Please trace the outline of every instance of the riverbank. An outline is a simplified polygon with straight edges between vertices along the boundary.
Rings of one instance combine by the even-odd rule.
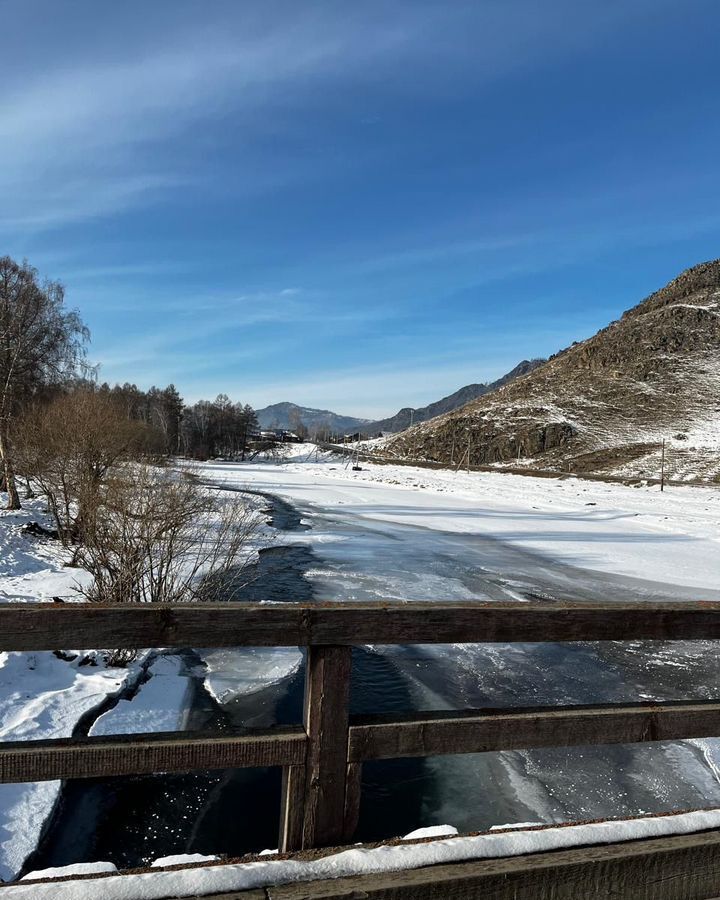
[[[177,657],[162,657],[141,648],[137,659],[124,668],[108,664],[107,648],[58,648],[57,652],[16,653],[0,652],[0,741],[40,740],[71,737],[76,734],[172,730],[184,728],[190,704],[189,675]],[[55,540],[26,531],[29,523],[36,522],[48,528],[51,524],[42,498],[26,500],[22,511],[0,511],[0,602],[74,602],[82,599],[75,589],[88,575],[80,569],[66,567],[71,554]],[[0,784],[0,881],[15,878],[42,841],[64,801],[63,786],[58,780],[33,784]],[[264,522],[247,549],[247,560],[257,560],[260,550],[269,544],[272,530]],[[195,677],[202,683],[206,674],[223,680],[222,663],[214,662]],[[262,503],[253,501],[257,515],[262,516]]]

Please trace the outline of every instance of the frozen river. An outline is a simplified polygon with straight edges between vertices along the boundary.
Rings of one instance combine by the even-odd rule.
[[[296,477],[264,468],[251,476],[253,488],[278,492],[293,503],[307,529],[291,540],[311,549],[312,558],[305,573],[316,599],[365,600],[552,599],[599,600],[720,599],[718,591],[659,582],[570,564],[516,542],[506,531],[499,538],[487,533],[498,516],[453,498],[398,490],[326,476],[317,486],[307,486],[302,469]],[[701,806],[720,801],[714,742],[699,741],[662,745],[569,749],[448,757],[419,763],[384,764],[392,792],[412,792],[416,824],[450,823],[465,831],[516,821],[557,821]],[[400,696],[415,709],[457,709],[488,706],[576,704],[717,696],[720,662],[712,643],[686,643],[482,645],[375,647],[356,674],[355,711],[375,712],[397,707]],[[601,512],[599,543],[634,545],[640,554],[650,538],[624,524],[633,517]],[[383,788],[376,781],[364,809],[364,837],[374,836],[377,823],[371,810]],[[563,517],[563,529],[550,521],[551,540],[572,540],[572,513]],[[680,541],[662,533],[652,537],[667,550]],[[382,687],[391,682],[402,686],[390,702]],[[382,678],[373,679],[373,655],[384,665]],[[516,531],[528,529],[528,514],[517,517]],[[619,530],[606,532],[604,522],[623,523]],[[478,521],[485,527],[471,530]]]
[[[287,601],[397,599],[421,602],[463,599],[720,599],[720,593],[694,583],[718,561],[700,563],[715,546],[701,530],[705,521],[698,510],[694,533],[660,526],[646,514],[594,499],[547,496],[514,511],[508,492],[474,499],[424,487],[367,480],[364,472],[354,481],[341,465],[307,466],[209,466],[204,473],[230,490],[251,490],[283,499],[274,506],[273,521],[283,534],[280,546],[261,555],[258,580],[248,589],[247,599]],[[366,764],[358,839],[379,839],[424,825],[448,823],[467,831],[513,822],[551,822],[720,805],[720,750],[713,740],[680,743],[484,754]],[[716,697],[720,664],[712,642],[683,643],[466,645],[358,648],[354,656],[352,707],[353,713]],[[32,866],[101,858],[128,866],[172,852],[222,852],[232,854],[274,845],[279,795],[279,773],[246,771],[68,786],[65,803]],[[187,727],[216,729],[300,720],[303,676],[296,647],[281,651],[197,651],[184,660],[196,686]],[[86,824],[81,834],[72,831],[79,809]],[[681,576],[687,583],[672,583],[667,573]]]

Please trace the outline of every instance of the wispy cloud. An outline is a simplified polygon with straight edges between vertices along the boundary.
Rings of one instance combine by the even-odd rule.
[[[308,15],[263,29],[244,27],[243,17],[230,14],[226,21],[183,29],[157,47],[128,44],[127,56],[108,61],[101,59],[31,74],[13,84],[12,71],[6,68],[5,88],[0,95],[0,186],[4,196],[2,224],[7,228],[52,226],[122,211],[128,207],[151,203],[156,192],[187,185],[197,178],[187,157],[170,146],[157,154],[163,143],[180,139],[196,147],[205,123],[232,115],[234,127],[251,135],[283,127],[289,113],[271,113],[276,104],[286,105],[290,96],[301,94],[319,78],[354,69],[362,58],[387,55],[407,40],[409,30],[390,29],[377,33],[371,49],[357,42],[351,28],[332,21],[323,23]],[[258,186],[255,172],[247,188]]]
[[[424,88],[437,91],[472,58],[472,77],[488,84],[502,76],[597,40],[621,18],[639,13],[649,3],[607,4],[580,15],[574,2],[561,0],[543,8],[526,0],[501,3],[459,3],[445,6],[424,2],[349,6],[333,4],[221,4],[205,7],[194,22],[179,14],[175,23],[171,4],[161,38],[153,32],[138,36],[132,16],[116,35],[105,32],[101,8],[85,5],[78,13],[96,22],[94,41],[75,56],[72,41],[73,18],[66,10],[58,24],[60,42],[65,31],[72,57],[44,55],[43,69],[24,70],[22,58],[4,68],[0,102],[0,187],[4,200],[0,226],[6,229],[55,227],[150,204],[169,191],[209,178],[186,149],[202,150],[207,124],[229,118],[239,137],[237,164],[240,171],[250,160],[242,154],[258,137],[282,134],[302,126],[304,108],[313,107],[318,90],[352,83],[401,94]],[[254,163],[235,189],[257,190],[288,178],[293,166],[265,170]],[[58,13],[55,5],[35,4],[52,18]],[[326,171],[327,160],[321,161],[316,174]],[[405,68],[407,79],[396,77]]]
[[[229,390],[258,405],[281,398],[379,416],[407,403],[421,405],[465,383],[497,376],[524,355],[554,350],[603,318],[613,302],[596,289],[588,315],[576,311],[572,267],[581,262],[713,235],[720,227],[708,201],[719,185],[716,165],[686,165],[695,145],[676,130],[646,154],[645,131],[665,136],[670,104],[660,90],[654,104],[621,106],[606,50],[632,74],[642,66],[629,39],[663,27],[671,38],[680,15],[675,0],[638,0],[593,5],[567,0],[456,0],[368,0],[364,2],[269,0],[103,4],[82,0],[61,7],[50,0],[0,0],[5,30],[0,98],[0,251],[28,257],[44,272],[67,282],[69,304],[79,305],[94,334],[93,355],[103,366],[102,378],[176,383],[190,398]],[[564,286],[563,321],[544,332],[542,310],[562,308],[550,293],[534,296],[535,282]],[[708,107],[716,101],[697,74],[693,83]],[[713,122],[704,110],[686,129]],[[579,84],[572,85],[567,62],[575,60]],[[673,100],[686,116],[687,95]]]
[[[161,366],[177,380],[173,370],[188,378],[195,372],[249,359],[264,359],[266,363],[293,348],[297,356],[298,328],[320,330],[329,339],[348,338],[369,322],[377,323],[398,316],[391,308],[346,308],[341,305],[333,309],[297,288],[285,288],[275,291],[261,291],[242,294],[202,295],[186,296],[154,303],[154,313],[161,315],[173,312],[171,322],[164,322],[149,334],[126,332],[118,339],[108,341],[101,338],[93,345],[93,357],[100,365],[103,378],[122,379],[124,371],[145,372]],[[135,378],[143,380],[142,374],[133,374]],[[224,346],[229,342],[234,346],[228,349]]]

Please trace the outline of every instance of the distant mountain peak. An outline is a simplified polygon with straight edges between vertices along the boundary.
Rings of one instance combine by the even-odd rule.
[[[291,402],[280,402],[256,411],[258,422],[261,428],[266,429],[272,428],[289,429],[294,428],[298,420],[309,430],[311,434],[318,430],[326,430],[332,433],[340,433],[355,432],[369,420],[338,414],[332,411],[301,406]]]
[[[419,423],[455,409],[514,380],[527,374],[545,362],[542,358],[522,361],[509,372],[494,382],[467,385],[440,400],[421,408],[403,407],[395,416],[376,421],[339,414],[331,411],[306,407],[287,401],[274,404],[256,411],[260,428],[292,429],[298,421],[305,425],[311,435],[321,429],[335,434],[362,433],[372,436],[382,432],[396,433],[409,427],[411,423]]]

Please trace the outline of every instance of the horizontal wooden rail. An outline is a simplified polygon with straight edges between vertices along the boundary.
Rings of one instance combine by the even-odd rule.
[[[64,648],[295,646],[477,642],[557,642],[566,641],[720,639],[720,602],[611,603],[519,602],[452,602],[383,603],[243,604],[239,603],[163,605],[26,604],[0,605],[0,650],[40,650]]]
[[[371,760],[546,747],[676,740],[720,735],[720,702],[703,702],[535,708],[429,712],[406,715],[353,717],[349,730],[347,761],[352,764]],[[190,771],[200,769],[304,765],[308,738],[302,726],[285,726],[232,734],[149,733],[73,739],[0,743],[0,783]]]
[[[548,747],[627,743],[685,739],[720,735],[720,702],[706,702],[587,706],[416,713],[406,716],[353,717],[349,730],[348,761],[354,763],[370,760]]]
[[[0,783],[18,783],[60,779],[120,776],[216,769],[301,765],[305,762],[307,739],[302,726],[274,728],[220,736],[204,734],[170,733],[138,734],[63,740],[32,741],[0,743]]]

